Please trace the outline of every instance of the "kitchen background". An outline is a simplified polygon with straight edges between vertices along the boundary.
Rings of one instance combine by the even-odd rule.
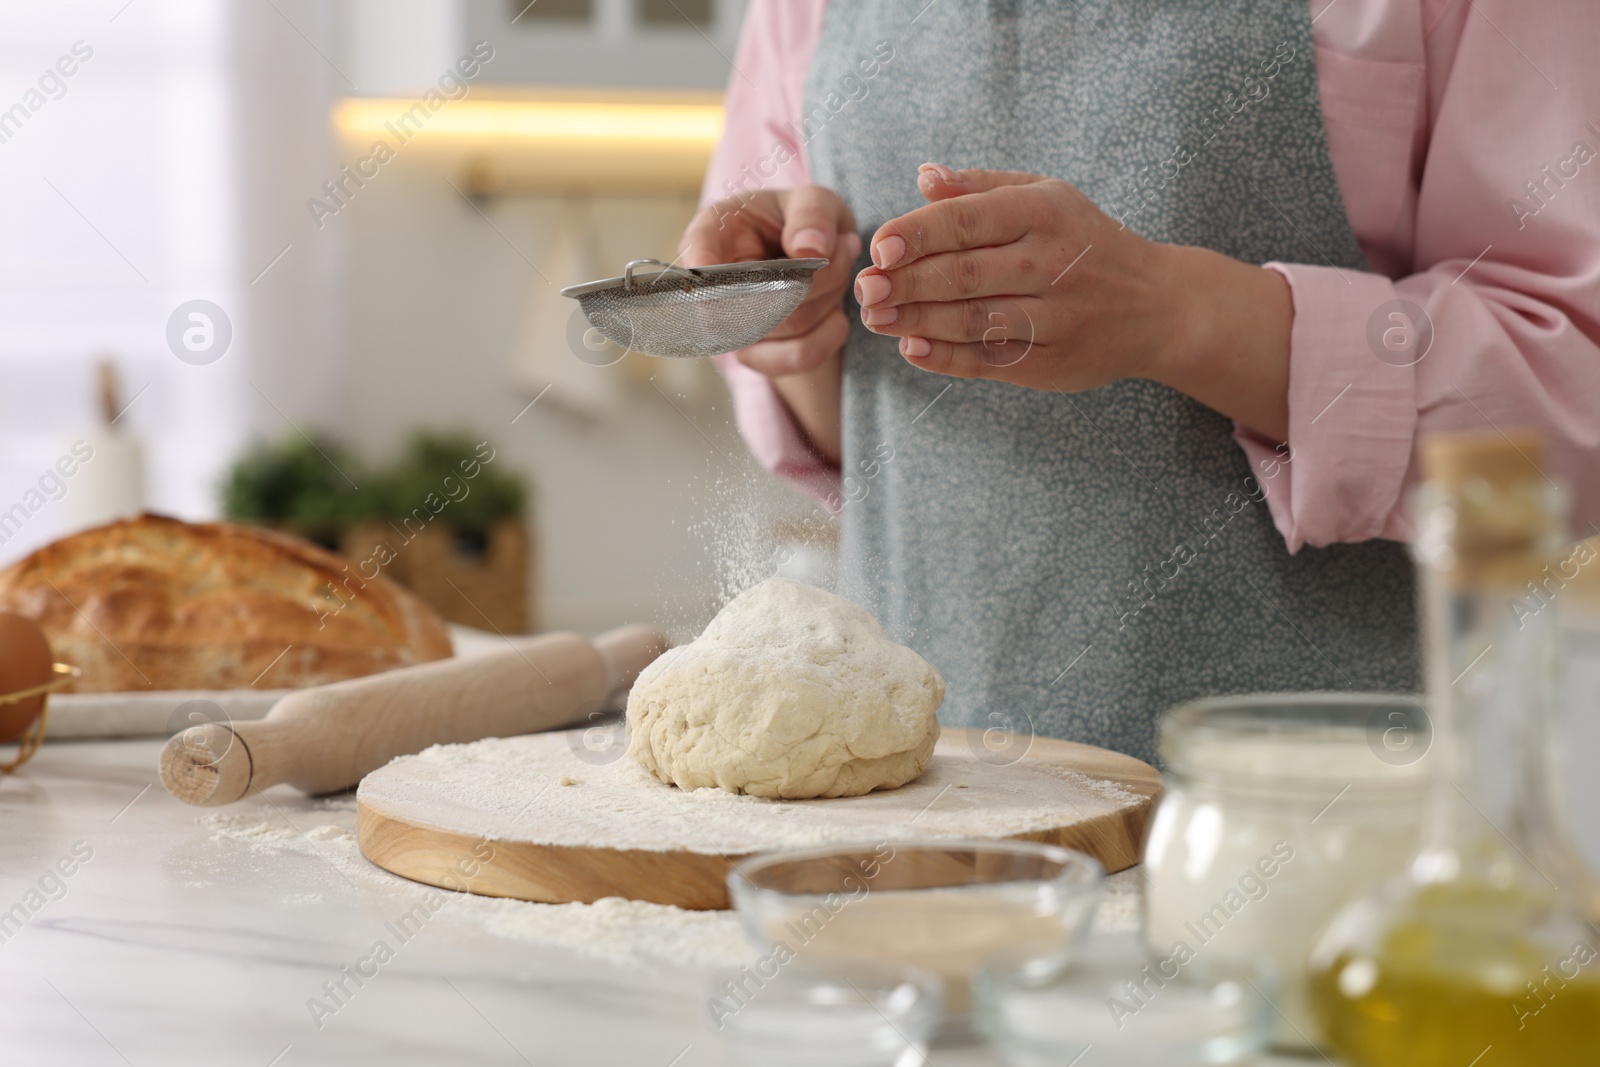
[[[554,294],[562,285],[615,274],[634,256],[671,256],[720,122],[719,102],[742,13],[742,0],[108,0],[102,3],[9,4],[0,75],[0,516],[0,566],[67,532],[105,507],[106,481],[126,486],[133,440],[142,454],[147,506],[186,519],[216,518],[230,467],[257,443],[331,441],[376,464],[392,461],[418,429],[468,432],[498,449],[492,466],[526,478],[534,546],[528,593],[535,628],[594,631],[624,620],[655,620],[692,634],[734,586],[771,567],[784,537],[815,535],[817,509],[755,468],[737,437],[725,391],[708,363],[575,355],[568,335],[574,305]],[[186,362],[175,355],[195,299],[221,309],[209,350]],[[97,456],[58,490],[43,474],[80,438],[94,443]],[[100,364],[114,367],[114,397],[102,400]]]

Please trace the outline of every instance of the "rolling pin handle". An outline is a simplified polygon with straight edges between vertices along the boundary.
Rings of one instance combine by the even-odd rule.
[[[630,686],[641,671],[669,648],[670,642],[666,635],[652,627],[635,624],[614,629],[597,636],[592,643],[605,664],[607,695],[614,695]]]
[[[264,718],[230,726],[213,722],[186,730],[169,740],[159,759],[161,779],[170,793],[186,803],[205,806],[225,805],[283,782],[312,795],[347,788],[397,755],[419,752],[432,744],[450,744],[576,725],[584,709],[632,684],[639,672],[670,646],[666,637],[654,628],[635,624],[610,631],[591,641],[574,633],[547,634],[507,650],[476,658],[439,660],[297,691],[282,698]],[[542,660],[549,689],[530,694],[526,668]]]
[[[160,773],[163,783],[171,794],[186,803],[202,806],[220,806],[241,799],[252,788],[253,760],[245,740],[225,724],[209,723],[182,731],[170,739],[161,754]]]

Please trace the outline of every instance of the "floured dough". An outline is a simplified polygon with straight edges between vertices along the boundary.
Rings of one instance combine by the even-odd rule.
[[[941,675],[916,652],[891,640],[867,611],[850,601],[796,581],[773,578],[750,588],[727,604],[696,641],[664,655],[639,674],[628,700],[629,755],[656,778],[688,790],[710,786],[755,796],[791,798],[854,796],[911,782],[926,768],[940,731],[936,715],[946,689]]]

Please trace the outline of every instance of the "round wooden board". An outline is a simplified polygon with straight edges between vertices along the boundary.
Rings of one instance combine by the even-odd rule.
[[[762,819],[779,814],[825,823],[837,816],[841,835],[868,813],[872,839],[882,834],[884,821],[895,827],[894,841],[914,841],[980,836],[1004,837],[1066,846],[1094,855],[1113,873],[1137,863],[1146,820],[1161,787],[1158,773],[1147,764],[1122,754],[1073,742],[946,728],[924,776],[902,788],[857,798],[793,801],[766,801],[720,794],[709,797],[747,828],[733,846],[723,849],[695,825],[708,816],[705,798],[648,780],[625,758],[602,767],[572,759],[583,747],[580,731],[562,731],[455,746],[448,762],[423,756],[403,757],[367,776],[358,793],[359,843],[365,857],[389,871],[420,882],[459,891],[548,903],[589,902],[613,896],[696,909],[729,908],[725,878],[731,863],[766,847],[785,847],[793,841],[760,844]],[[562,789],[563,784],[584,785],[567,775],[539,784],[540,770],[530,769],[525,787],[532,798],[513,819],[475,808],[471,790],[461,788],[462,776],[515,774],[521,755],[530,768],[548,768],[556,757],[592,786],[653,792],[652,802],[675,809],[677,830],[637,848],[593,844],[594,840],[635,841],[640,830],[626,810],[606,801],[606,794]],[[1027,809],[1029,829],[1003,834],[961,832],[975,812],[1019,808],[1017,783],[1055,782],[1047,807]],[[549,806],[555,801],[583,805],[591,796],[597,801],[575,818]],[[591,824],[601,827],[590,836],[574,838]],[[540,801],[551,788],[559,791],[541,807]]]

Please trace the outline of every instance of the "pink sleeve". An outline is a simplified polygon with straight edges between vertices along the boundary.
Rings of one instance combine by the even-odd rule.
[[[726,95],[724,133],[710,163],[702,195],[702,204],[763,189],[790,188],[806,184],[809,180],[803,146],[794,135],[802,109],[805,79],[826,7],[826,0],[752,0],[746,15]],[[770,380],[728,354],[715,358],[732,394],[738,427],[753,455],[768,470],[787,479],[834,511],[838,505],[839,470],[816,453]]]
[[[1539,427],[1549,441],[1548,471],[1574,488],[1574,523],[1584,536],[1600,531],[1600,302],[1600,112],[1585,113],[1585,105],[1600,99],[1599,33],[1550,11],[1533,17],[1514,0],[1482,0],[1450,6],[1418,0],[1344,0],[1350,5],[1320,28],[1318,44],[1335,27],[1347,35],[1343,51],[1317,53],[1329,143],[1351,218],[1374,266],[1395,276],[1273,262],[1293,291],[1288,444],[1276,445],[1242,428],[1236,434],[1265,488],[1270,509],[1289,547],[1411,536],[1408,493],[1417,480],[1413,459],[1418,436],[1433,430]],[[1415,16],[1416,54],[1406,63],[1391,31],[1381,60],[1362,59],[1363,29],[1398,12]],[[1406,116],[1380,112],[1411,104],[1418,108],[1416,144],[1404,136]],[[1396,181],[1396,166],[1412,180]]]

